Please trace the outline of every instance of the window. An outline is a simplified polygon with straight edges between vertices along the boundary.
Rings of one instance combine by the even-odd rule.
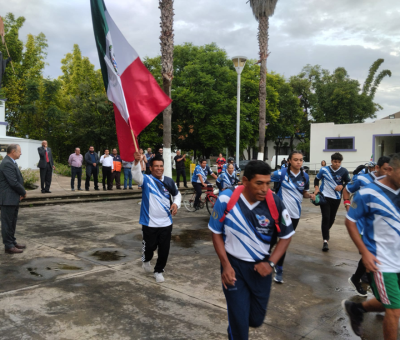
[[[333,137],[329,138],[330,137],[326,138],[325,150],[323,151],[347,151],[345,150],[352,151],[356,151],[354,148],[355,141],[354,137],[343,137],[335,138]]]
[[[390,114],[389,119],[395,119],[395,115],[391,115]]]

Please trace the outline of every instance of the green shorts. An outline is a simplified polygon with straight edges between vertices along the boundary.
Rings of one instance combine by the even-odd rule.
[[[372,289],[375,297],[379,301],[383,304],[385,308],[390,309],[400,309],[400,273],[388,273],[377,272],[368,274],[370,279]]]

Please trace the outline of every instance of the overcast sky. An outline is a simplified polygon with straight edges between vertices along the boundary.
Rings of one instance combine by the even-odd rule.
[[[331,71],[338,67],[345,67],[351,77],[358,79],[362,85],[372,63],[379,58],[386,59],[380,69],[391,69],[392,77],[383,80],[376,94],[375,101],[384,107],[378,114],[378,118],[400,111],[400,1],[396,0],[279,0],[274,15],[270,20],[270,31],[268,69],[279,73],[287,77],[298,74],[306,64],[318,64]],[[20,33],[20,39],[25,40],[28,33],[35,35],[42,32],[47,36],[49,46],[45,76],[58,77],[61,73],[60,62],[64,55],[72,50],[73,44],[78,44],[84,56],[88,56],[93,64],[99,67],[98,58],[93,35],[89,0],[0,0],[0,16],[10,12],[17,16],[25,16],[26,22]],[[175,44],[190,42],[196,45],[201,45],[214,42],[226,50],[229,56],[240,55],[258,59],[257,29],[258,25],[246,0],[175,0]],[[159,37],[160,33],[158,0],[104,0],[109,12],[120,29],[142,58],[146,56],[153,57],[160,54]]]

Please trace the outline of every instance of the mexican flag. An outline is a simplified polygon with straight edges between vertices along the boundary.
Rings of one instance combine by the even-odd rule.
[[[113,102],[118,142],[122,160],[133,161],[136,142],[133,138],[132,131],[136,138],[144,128],[151,123],[153,119],[171,103],[171,99],[165,94],[151,74],[141,61],[137,53],[127,41],[112,19],[106,8],[104,0],[91,0],[91,9],[95,40],[99,56],[103,79],[108,99]]]

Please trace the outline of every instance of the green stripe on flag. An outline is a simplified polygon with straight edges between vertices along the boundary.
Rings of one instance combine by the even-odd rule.
[[[106,37],[109,31],[109,30],[105,15],[106,7],[103,0],[91,0],[91,5],[92,19],[95,39],[98,52],[101,69],[105,88],[107,92],[108,86],[108,76],[107,67],[104,58],[106,54]]]

